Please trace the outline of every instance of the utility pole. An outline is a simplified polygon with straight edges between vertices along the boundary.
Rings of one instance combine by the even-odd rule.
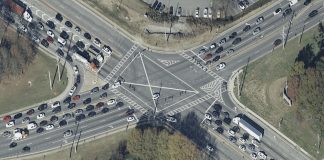
[[[76,154],[77,150],[80,139],[82,131],[82,129],[79,133],[79,135],[77,143],[75,147],[75,152]]]
[[[284,50],[285,47],[285,41],[286,37],[285,30],[285,26],[283,26],[282,34],[283,46],[282,44]]]
[[[49,78],[50,88],[52,91],[52,83],[50,73],[50,71],[48,71]]]
[[[60,61],[58,56],[57,63],[58,71],[59,77],[59,81],[61,81],[61,75],[59,65],[60,67],[59,61]]]

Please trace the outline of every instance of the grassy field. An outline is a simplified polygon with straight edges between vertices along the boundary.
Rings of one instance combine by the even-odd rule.
[[[304,34],[301,42],[299,45],[299,37],[287,43],[286,48],[282,51],[282,47],[278,48],[272,53],[252,63],[248,66],[245,82],[241,97],[238,97],[240,101],[256,113],[274,126],[311,154],[318,158],[323,158],[324,154],[324,149],[323,146],[317,154],[318,142],[317,133],[312,128],[312,120],[307,119],[308,115],[302,111],[296,109],[296,104],[290,107],[283,101],[282,94],[283,88],[290,70],[300,49],[307,44],[314,44],[314,36],[318,35],[318,25]],[[317,45],[314,45],[314,52],[318,51]]]
[[[76,154],[73,149],[72,159],[75,160],[106,160],[110,158],[112,154],[116,151],[119,145],[119,142],[126,140],[128,132],[119,132],[106,137],[101,138],[93,141],[87,142],[83,144],[78,146],[78,150]],[[25,160],[64,160],[69,159],[70,152],[70,148],[58,152],[44,155],[42,155],[38,157],[27,159]]]
[[[65,71],[60,82],[58,80],[58,76],[56,76],[55,82],[53,86],[53,90],[50,90],[48,70],[51,74],[51,79],[53,80],[56,69],[56,60],[49,57],[43,53],[39,52],[34,61],[23,74],[19,77],[14,78],[14,77],[9,80],[5,80],[0,83],[0,103],[1,105],[0,110],[0,114],[1,114],[31,105],[57,96],[66,89],[67,81],[67,76]],[[63,67],[61,65],[60,69],[61,71]]]

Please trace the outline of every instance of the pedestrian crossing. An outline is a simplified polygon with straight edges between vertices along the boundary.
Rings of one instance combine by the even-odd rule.
[[[116,95],[121,98],[136,109],[140,111],[140,112],[144,114],[146,111],[147,113],[147,110],[141,106],[136,103],[136,102],[132,100],[128,97],[122,93],[120,92],[116,89],[112,89],[111,91]]]
[[[129,58],[136,50],[138,47],[138,46],[134,44],[131,48],[127,53],[119,62],[109,74],[105,79],[105,81],[110,81],[113,77],[119,70]]]

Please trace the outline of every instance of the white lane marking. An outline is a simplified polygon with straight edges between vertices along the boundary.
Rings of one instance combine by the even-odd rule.
[[[194,91],[182,89],[173,88],[160,86],[150,85],[136,83],[128,82],[124,82],[122,83],[134,85],[137,86],[135,85],[147,87],[157,88],[166,89],[180,91],[192,92],[198,94],[196,93],[200,93],[198,91]]]
[[[126,89],[125,87],[121,86],[119,87],[121,87],[127,91],[127,92],[131,94],[136,98],[142,102],[144,104],[150,108],[153,109],[152,107],[145,102],[140,98],[131,92]]]
[[[190,98],[198,94],[194,94],[192,95],[187,97],[173,104],[163,108],[163,110],[164,110],[173,106],[177,104]]]
[[[206,113],[207,113],[209,109],[213,106],[216,101],[218,101],[218,99],[214,99],[216,100],[212,103],[211,104],[207,109],[205,112]]]

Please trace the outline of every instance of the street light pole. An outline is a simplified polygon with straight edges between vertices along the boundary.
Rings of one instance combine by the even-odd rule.
[[[50,88],[52,91],[52,83],[50,73],[50,71],[48,71],[49,78]]]

